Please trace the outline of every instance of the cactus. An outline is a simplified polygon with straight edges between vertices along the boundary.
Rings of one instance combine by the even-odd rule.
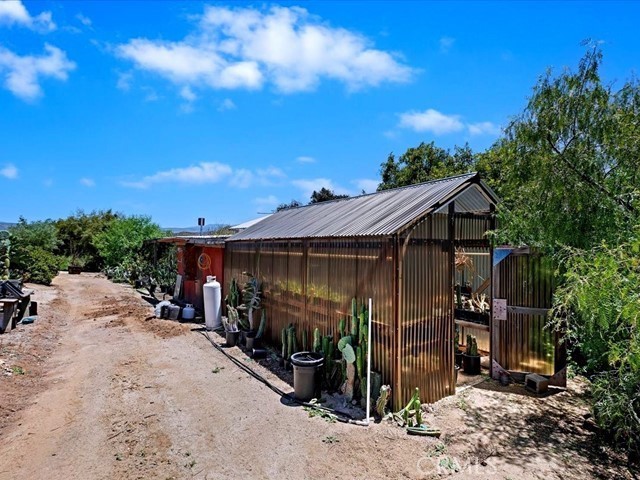
[[[228,317],[222,317],[223,322],[225,331],[232,332],[238,331],[239,314],[235,308],[231,306],[228,306],[228,312],[227,310]]]
[[[307,351],[307,331],[305,330],[303,330],[301,334],[302,338],[302,351],[306,352]]]
[[[287,355],[286,359],[289,360],[292,354],[295,353],[297,349],[295,331],[295,327],[292,323],[286,330],[287,340]]]
[[[260,338],[263,336],[266,326],[266,322],[267,318],[266,317],[266,310],[263,309],[261,315],[261,319],[259,327],[255,338]]]
[[[229,294],[226,296],[227,304],[233,307],[233,308],[237,308],[239,304],[240,293],[237,285],[237,281],[233,278],[230,284]]]
[[[287,358],[287,330],[286,328],[282,328],[281,332],[282,350],[282,357],[285,361]]]
[[[353,398],[353,391],[356,375],[356,369],[355,367],[356,355],[351,344],[346,344],[342,351],[343,361],[346,371],[345,380],[342,386],[342,391],[348,402]]]
[[[319,352],[322,346],[322,338],[320,334],[320,332],[318,328],[314,328],[313,339],[313,351],[315,352]]]
[[[344,349],[347,344],[351,345],[352,341],[352,337],[350,336],[344,336],[339,340],[338,345],[338,350],[342,353]]]
[[[353,343],[357,346],[358,338],[358,326],[359,320],[357,308],[357,302],[354,297],[352,300],[352,306],[351,327],[351,331],[350,333],[353,338]]]
[[[473,335],[467,335],[467,337],[466,354],[469,356],[478,356],[477,338]]]
[[[339,337],[342,338],[346,335],[346,320],[343,318],[342,317],[339,321],[338,326]]]
[[[420,427],[422,420],[421,405],[419,388],[415,387],[413,396],[405,407],[394,414],[394,418],[401,424],[401,426],[405,425],[409,427]]]
[[[391,389],[390,385],[384,385],[380,387],[379,397],[376,403],[376,410],[379,416],[383,418],[386,414],[386,406],[390,397]]]

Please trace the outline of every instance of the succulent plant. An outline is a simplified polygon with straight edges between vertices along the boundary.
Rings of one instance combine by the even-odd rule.
[[[322,346],[322,338],[320,334],[320,332],[318,328],[314,328],[313,339],[313,351],[315,352],[319,352]]]
[[[467,335],[466,355],[470,356],[478,356],[477,338],[473,335]]]

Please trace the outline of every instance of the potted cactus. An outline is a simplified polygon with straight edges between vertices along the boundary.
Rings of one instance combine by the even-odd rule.
[[[237,309],[229,305],[228,304],[227,309],[228,317],[222,317],[222,322],[225,330],[226,340],[226,346],[231,347],[235,346],[237,343],[239,334],[238,323],[239,315]]]
[[[464,353],[460,348],[460,343],[459,339],[460,335],[460,328],[457,324],[455,327],[455,338],[454,342],[455,358],[455,365],[458,367],[462,367],[463,361],[463,353]]]
[[[481,357],[478,352],[477,342],[477,338],[472,335],[467,335],[467,339],[466,352],[463,356],[464,358],[464,370],[465,374],[474,375],[480,374],[481,367],[480,362]]]

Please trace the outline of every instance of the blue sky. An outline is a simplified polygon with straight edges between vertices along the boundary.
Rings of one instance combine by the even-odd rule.
[[[446,148],[468,142],[475,151],[490,147],[509,118],[521,112],[534,83],[549,68],[574,67],[584,52],[581,42],[588,38],[603,42],[605,80],[620,85],[639,69],[640,41],[636,27],[640,5],[634,2],[500,3],[468,2],[329,2],[267,3],[0,1],[0,188],[12,205],[0,217],[1,221],[16,221],[20,214],[30,220],[65,217],[77,210],[111,209],[129,214],[147,214],[163,226],[188,226],[204,215],[208,223],[240,223],[293,198],[306,202],[312,190],[327,187],[349,194],[375,190],[381,164],[391,151],[399,154],[425,140]]]

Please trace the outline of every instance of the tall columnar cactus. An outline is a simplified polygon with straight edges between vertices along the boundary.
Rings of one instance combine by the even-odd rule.
[[[290,360],[291,355],[297,351],[297,347],[295,327],[292,323],[287,329],[286,333],[287,335],[287,354],[286,359]]]
[[[466,354],[469,356],[478,356],[477,338],[473,335],[467,335],[467,337]]]
[[[288,351],[287,344],[287,328],[282,328],[281,332],[282,350],[282,358],[287,361],[287,349]]]
[[[353,338],[353,344],[357,346],[358,340],[358,333],[359,319],[356,298],[352,298],[352,303],[351,328],[350,334]]]
[[[307,333],[306,329],[301,332],[302,342],[302,351],[306,352],[307,350],[308,345],[307,344]]]
[[[235,278],[233,278],[230,284],[229,294],[227,296],[227,304],[233,306],[231,307],[237,308],[239,304],[240,295],[240,291],[239,291],[237,282]]]
[[[338,326],[339,337],[342,338],[346,335],[346,320],[343,318],[342,317],[339,321]]]
[[[255,338],[261,338],[263,335],[266,328],[266,323],[267,319],[266,315],[266,311],[264,308],[261,313],[261,319],[259,327]]]
[[[318,328],[314,328],[313,339],[313,351],[316,352],[320,352],[320,351],[322,347],[322,338],[320,334],[320,332]]]

